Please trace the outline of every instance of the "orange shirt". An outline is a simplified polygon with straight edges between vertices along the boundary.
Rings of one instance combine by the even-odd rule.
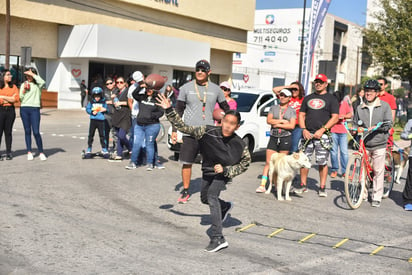
[[[20,99],[19,96],[19,91],[18,89],[14,84],[11,88],[6,85],[3,89],[0,89],[0,95],[5,96],[11,96],[15,98],[15,103],[20,102],[19,101]],[[14,103],[10,103],[1,99],[0,100],[0,106],[13,106],[14,104]]]

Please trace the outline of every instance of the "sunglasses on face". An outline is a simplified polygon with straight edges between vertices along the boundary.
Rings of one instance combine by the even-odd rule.
[[[280,95],[279,93],[279,97],[289,97],[285,95],[286,94],[281,93]]]
[[[290,88],[289,90],[293,92],[296,91],[298,91],[298,89],[296,88]]]
[[[124,81],[116,81],[116,84],[124,84]]]
[[[106,85],[110,85],[114,83],[112,82],[107,82]]]
[[[221,87],[222,90],[226,92],[228,92],[229,91],[230,93],[230,89],[223,87]]]
[[[206,73],[208,71],[203,68],[198,68],[197,67],[196,72]]]
[[[326,82],[324,82],[320,80],[317,80],[313,82],[316,84],[320,84],[321,85],[325,83]]]

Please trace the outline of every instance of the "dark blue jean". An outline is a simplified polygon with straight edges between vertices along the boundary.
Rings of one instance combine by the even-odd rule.
[[[31,133],[33,130],[33,135],[35,139],[38,151],[41,153],[43,152],[43,146],[39,128],[40,126],[40,108],[38,107],[21,107],[20,110],[20,114],[22,121],[25,133],[25,139],[27,151],[31,153],[32,149],[31,143],[32,143],[31,137]]]
[[[136,124],[134,131],[134,139],[133,148],[141,148],[144,141],[145,143],[147,158],[147,164],[154,164],[155,154],[155,140],[160,130],[160,123],[155,124],[143,125]],[[136,162],[139,156],[140,150],[132,150],[131,161]]]
[[[297,124],[296,126],[292,132],[292,144],[290,149],[290,153],[297,152],[298,152],[299,148],[298,149],[300,138],[301,140],[303,130]]]
[[[123,154],[123,146],[125,146],[128,150],[129,152],[132,151],[131,148],[130,143],[127,137],[127,131],[121,128],[119,128],[115,127],[117,139],[117,145],[116,143],[117,149],[117,156],[122,156]]]

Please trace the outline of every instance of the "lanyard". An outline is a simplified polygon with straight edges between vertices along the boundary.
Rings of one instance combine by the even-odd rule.
[[[203,96],[203,100],[200,96],[200,95],[196,81],[194,81],[194,86],[198,97],[200,101],[201,103],[202,101],[202,117],[204,121],[205,119],[205,110],[207,95],[208,85],[208,81],[205,86],[205,90]]]

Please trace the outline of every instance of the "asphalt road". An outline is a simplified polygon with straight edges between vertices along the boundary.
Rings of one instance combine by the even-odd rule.
[[[234,202],[235,206],[224,226],[224,233],[230,247],[217,253],[203,252],[209,241],[207,234],[210,224],[207,206],[201,204],[199,197],[201,172],[199,163],[194,166],[191,186],[192,200],[184,205],[176,203],[182,186],[179,163],[172,160],[173,153],[168,150],[164,139],[159,146],[160,154],[167,169],[148,172],[142,168],[131,171],[126,170],[127,161],[111,163],[104,159],[82,160],[79,153],[86,147],[88,118],[84,111],[43,109],[41,126],[45,151],[50,158],[46,161],[27,161],[20,117],[16,118],[13,146],[15,158],[11,161],[0,161],[1,172],[0,183],[0,274],[231,274],[412,274],[412,264],[407,261],[412,257],[412,213],[404,211],[401,206],[401,194],[404,184],[396,185],[389,199],[384,200],[380,208],[373,208],[366,202],[357,210],[350,210],[344,199],[343,181],[340,177],[327,181],[328,198],[319,198],[317,194],[318,174],[313,168],[310,173],[309,192],[299,196],[292,196],[292,202],[278,202],[274,196],[255,193],[264,164],[264,155],[258,154],[247,172],[235,178],[221,197]],[[95,149],[100,150],[96,134]],[[332,247],[343,241],[337,249]]]

